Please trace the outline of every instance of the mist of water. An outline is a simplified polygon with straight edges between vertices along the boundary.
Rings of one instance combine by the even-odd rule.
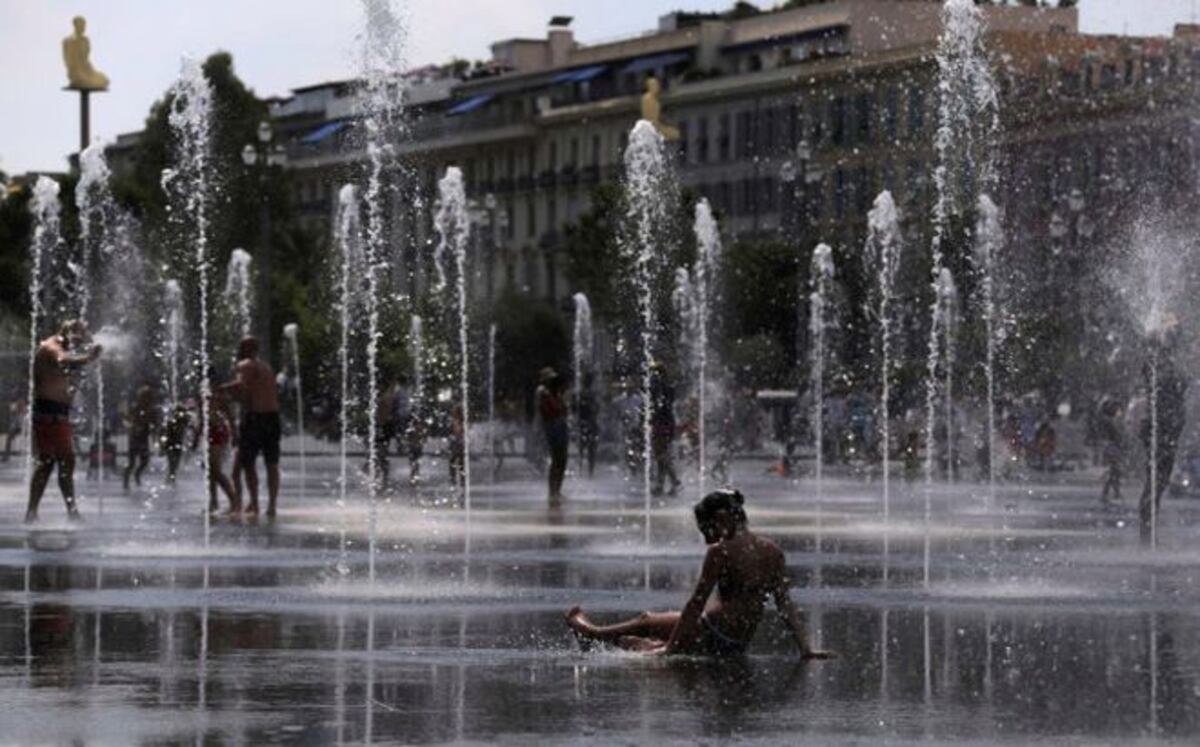
[[[585,375],[592,370],[594,350],[594,338],[591,307],[587,296],[582,292],[574,294],[573,355],[575,410],[577,418],[583,401],[583,384]],[[585,461],[585,448],[582,424],[577,421],[575,431],[578,437],[581,472]]]
[[[351,318],[356,306],[356,280],[363,269],[363,259],[361,255],[361,228],[356,187],[346,184],[339,189],[338,209],[335,225],[335,243],[340,257],[339,298],[340,340],[339,345],[340,390],[339,487],[337,504],[343,517],[347,506],[348,474],[348,440],[351,422],[350,347]],[[340,532],[338,570],[343,575],[348,575],[346,527],[343,520]]]
[[[810,277],[811,291],[809,295],[811,344],[810,348],[811,360],[811,390],[815,439],[815,477],[818,508],[823,497],[824,481],[823,473],[824,461],[824,386],[826,354],[826,333],[828,324],[829,296],[835,271],[831,247],[822,243],[817,246],[812,255]]]
[[[697,259],[693,270],[697,340],[696,344],[697,398],[697,437],[698,493],[703,496],[706,491],[706,481],[708,472],[707,447],[707,418],[709,407],[710,320],[712,316],[712,281],[719,269],[722,250],[719,229],[707,199],[701,198],[695,205],[693,229],[697,244]]]
[[[995,463],[996,403],[995,366],[997,339],[997,307],[995,286],[997,257],[1003,246],[1004,238],[999,209],[986,193],[979,197],[975,243],[973,260],[980,279],[980,289],[985,327],[985,345],[986,351],[985,366],[986,388],[986,440],[988,475],[988,509],[994,510],[996,494]]]

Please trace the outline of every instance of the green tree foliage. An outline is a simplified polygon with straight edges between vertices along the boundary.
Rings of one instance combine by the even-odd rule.
[[[544,366],[551,366],[561,373],[569,373],[571,346],[570,333],[562,316],[548,304],[509,290],[500,296],[495,306],[494,317],[497,327],[496,392],[497,399],[523,403],[528,412],[538,373]]]

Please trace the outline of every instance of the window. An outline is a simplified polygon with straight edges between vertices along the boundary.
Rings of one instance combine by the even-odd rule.
[[[776,211],[778,206],[778,189],[775,181],[772,177],[761,178],[759,205],[763,213],[772,213]]]
[[[578,165],[579,157],[579,144],[578,139],[573,137],[570,141],[570,159],[568,165],[569,168],[574,168]]]
[[[832,101],[830,109],[830,120],[831,137],[833,145],[840,146],[846,144],[846,124],[847,112],[846,99],[841,96],[837,96]]]
[[[847,184],[845,170],[838,168],[834,174],[833,196],[834,202],[834,215],[837,220],[842,220],[845,216]]]
[[[549,234],[558,230],[558,224],[557,203],[555,197],[549,197],[547,201],[546,229]]]
[[[548,170],[552,171],[556,171],[558,167],[558,150],[556,141],[551,140],[548,145]]]
[[[681,119],[678,123],[678,129],[680,134],[679,151],[681,163],[687,164],[689,157],[689,129],[687,120]]]
[[[914,87],[909,90],[908,113],[908,130],[910,134],[920,133],[924,129],[925,117],[925,100],[924,93],[920,88]]]
[[[730,129],[731,123],[729,114],[727,112],[721,114],[718,121],[718,160],[723,162],[729,160],[730,156]]]
[[[855,142],[860,143],[870,143],[872,138],[874,111],[874,103],[872,94],[864,93],[857,96],[855,109],[856,129],[856,135]]]
[[[885,93],[884,132],[885,136],[889,142],[894,142],[898,136],[898,93],[896,87],[889,87]]]
[[[505,216],[506,220],[503,233],[505,239],[510,240],[515,237],[515,214],[512,204],[505,205]]]
[[[698,119],[697,136],[697,163],[707,163],[709,159],[709,148],[708,121],[707,117],[702,117]]]
[[[757,205],[756,184],[754,179],[747,178],[742,180],[741,185],[741,213],[745,215],[751,215],[755,213]]]
[[[531,238],[537,236],[536,217],[536,207],[534,199],[531,196],[526,202],[526,235]]]
[[[597,167],[601,165],[602,154],[602,143],[600,134],[595,134],[592,139],[592,163]]]
[[[738,113],[737,118],[737,134],[738,150],[737,157],[744,159],[752,158],[755,152],[753,114],[749,111],[743,111]]]

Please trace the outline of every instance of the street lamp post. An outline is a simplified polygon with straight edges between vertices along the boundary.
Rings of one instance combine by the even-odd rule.
[[[249,170],[256,167],[259,184],[259,240],[255,258],[258,272],[256,296],[258,300],[259,336],[264,346],[269,346],[271,330],[270,278],[271,268],[270,235],[270,220],[268,196],[268,184],[271,167],[280,166],[286,163],[286,154],[282,146],[271,147],[274,133],[270,121],[264,120],[258,124],[256,142],[246,144],[241,151],[242,162]]]

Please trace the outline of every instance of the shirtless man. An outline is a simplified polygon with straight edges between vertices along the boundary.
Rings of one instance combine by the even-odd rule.
[[[261,451],[266,468],[268,493],[267,517],[274,517],[280,481],[279,467],[281,428],[276,379],[273,371],[269,365],[258,359],[259,343],[255,337],[246,337],[240,342],[238,352],[237,375],[233,381],[222,385],[217,389],[239,399],[243,414],[236,460],[243,468],[249,499],[244,511],[253,514],[258,513],[258,478],[255,468],[255,461]]]
[[[92,345],[85,350],[90,340],[86,324],[81,319],[64,322],[57,334],[42,341],[34,354],[33,369],[34,384],[33,431],[33,449],[35,460],[25,521],[30,524],[38,519],[38,507],[54,467],[58,464],[58,483],[71,520],[81,519],[75,501],[73,476],[75,458],[70,412],[75,390],[70,374],[100,357],[100,345]]]
[[[708,546],[699,579],[691,596],[681,612],[643,613],[634,619],[607,626],[596,625],[586,618],[578,605],[567,612],[567,623],[581,640],[609,642],[625,649],[658,654],[733,656],[745,653],[762,618],[766,599],[770,596],[788,628],[803,658],[829,658],[832,654],[811,648],[805,629],[803,615],[791,599],[783,551],[774,542],[749,532],[741,493],[731,488],[709,493],[694,509],[696,520]]]

